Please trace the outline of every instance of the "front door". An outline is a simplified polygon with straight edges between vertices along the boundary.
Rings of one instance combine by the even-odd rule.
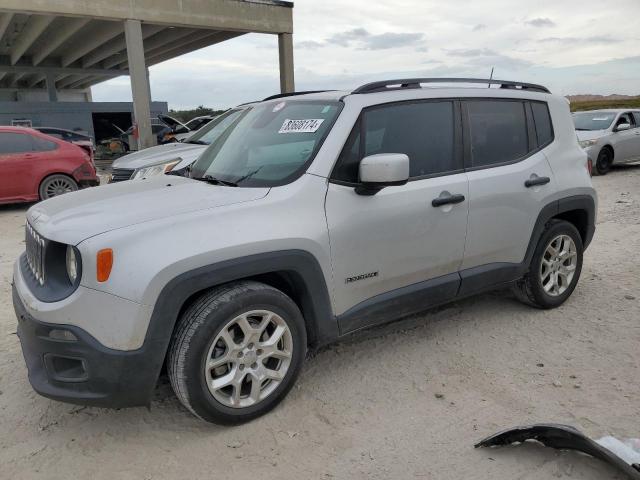
[[[416,101],[372,107],[364,110],[348,140],[334,170],[327,194],[325,207],[329,232],[334,280],[334,309],[343,333],[399,316],[454,297],[459,285],[458,271],[463,257],[468,213],[468,181],[463,169],[462,151],[458,103],[451,101]],[[409,155],[411,180],[404,186],[388,187],[371,196],[358,195],[354,188],[358,183],[358,164],[363,157],[381,153],[403,153]],[[432,200],[457,194],[459,202],[433,206]]]

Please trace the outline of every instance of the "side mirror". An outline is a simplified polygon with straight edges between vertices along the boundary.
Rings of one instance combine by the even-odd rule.
[[[402,185],[406,184],[409,178],[409,158],[406,154],[388,153],[367,156],[361,160],[359,166],[359,176],[361,184],[356,189],[356,193],[362,195],[373,195],[385,187]]]
[[[615,129],[616,132],[629,130],[631,127],[632,126],[628,123],[621,123],[623,124],[619,124]]]

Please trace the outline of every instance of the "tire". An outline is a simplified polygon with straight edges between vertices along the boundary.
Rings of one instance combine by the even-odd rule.
[[[39,187],[39,196],[42,201],[65,193],[73,192],[78,190],[78,183],[72,178],[63,174],[55,174],[47,177],[42,181]]]
[[[567,221],[554,219],[548,223],[537,245],[527,273],[523,278],[514,284],[514,292],[517,298],[524,303],[538,308],[547,309],[558,307],[567,300],[574,290],[580,277],[583,259],[583,245],[581,237],[575,226]],[[552,252],[554,247],[562,251],[555,258]],[[563,251],[573,253],[563,255]],[[563,243],[558,244],[560,238]],[[554,284],[553,278],[557,279]]]
[[[305,324],[301,313],[296,304],[282,292],[268,285],[253,281],[243,281],[212,289],[195,299],[183,314],[170,345],[167,364],[170,382],[180,402],[196,416],[208,422],[231,425],[247,422],[270,411],[284,398],[297,379],[305,357],[307,342]],[[269,345],[278,336],[277,343]]]
[[[610,148],[604,147],[599,153],[596,161],[592,169],[593,175],[603,175],[607,174],[610,170],[613,162],[613,153]]]

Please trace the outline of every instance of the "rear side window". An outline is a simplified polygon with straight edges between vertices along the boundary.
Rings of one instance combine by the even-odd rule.
[[[635,121],[635,125],[636,127],[640,127],[640,112],[633,112],[633,114]]]
[[[343,181],[354,183],[358,181],[358,171],[359,161],[366,156],[384,153],[404,153],[410,158],[410,174],[413,178],[449,172],[463,168],[462,162],[457,159],[454,139],[455,135],[454,106],[452,101],[404,103],[380,106],[365,110],[346,143],[335,168],[332,178]]]
[[[33,150],[33,148],[30,135],[21,133],[5,132],[0,132],[0,155],[4,155],[29,152]]]
[[[501,100],[470,100],[466,102],[467,107],[470,136],[472,167],[482,167],[515,161],[528,153],[528,139],[525,109],[525,103],[521,101]]]
[[[33,151],[51,151],[56,149],[57,145],[53,142],[37,137],[32,137],[33,145]]]
[[[535,125],[538,147],[542,148],[552,142],[554,137],[553,129],[550,115],[547,104],[542,102],[531,102],[531,107]]]

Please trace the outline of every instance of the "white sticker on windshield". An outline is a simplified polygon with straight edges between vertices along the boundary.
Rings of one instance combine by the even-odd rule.
[[[595,117],[591,119],[593,120],[591,121],[607,121],[610,119],[607,117]]]
[[[280,134],[289,133],[313,133],[317,131],[325,119],[304,119],[296,120],[286,119],[280,129],[278,133]]]

